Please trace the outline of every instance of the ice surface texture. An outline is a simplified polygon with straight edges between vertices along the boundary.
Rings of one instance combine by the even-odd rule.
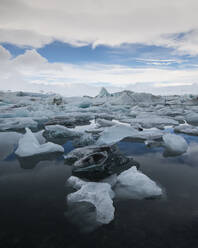
[[[25,157],[32,156],[40,154],[44,154],[58,152],[64,153],[64,149],[62,146],[49,142],[42,144],[41,145],[35,136],[28,127],[27,129],[26,127],[26,133],[19,139],[17,151],[16,149],[15,154],[19,156],[20,157]]]

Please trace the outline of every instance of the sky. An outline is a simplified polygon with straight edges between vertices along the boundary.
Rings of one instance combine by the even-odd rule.
[[[0,0],[0,90],[47,92],[55,92],[66,96],[85,95],[95,96],[101,87],[105,87],[111,92],[123,90],[130,90],[140,92],[147,92],[155,94],[198,94],[198,0],[192,0],[71,0]]]

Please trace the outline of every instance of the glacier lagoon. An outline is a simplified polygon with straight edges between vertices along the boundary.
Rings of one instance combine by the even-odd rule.
[[[196,128],[196,98],[191,96],[181,97],[177,96],[170,99],[170,106],[163,102],[163,97],[159,97],[157,104],[147,99],[148,104],[130,102],[128,96],[126,106],[122,101],[127,97],[122,97],[122,93],[115,96],[104,95],[104,89],[102,95],[85,103],[85,98],[77,99],[75,104],[66,102],[68,99],[62,99],[63,103],[59,105],[53,103],[54,96],[36,96],[34,101],[30,100],[34,96],[16,96],[12,93],[1,100],[7,99],[8,103],[2,104],[0,128],[2,128],[0,135],[0,171],[1,233],[0,240],[3,245],[9,247],[80,247],[84,246],[107,247],[139,247],[195,247],[198,243],[197,235],[198,217],[196,192],[198,188],[197,176],[198,172],[197,167],[198,136],[174,132],[175,127],[182,127],[184,122],[194,133]],[[67,196],[78,191],[67,183],[72,174],[72,166],[65,163],[63,158],[79,147],[110,145],[112,141],[126,157],[132,157],[139,165],[138,171],[154,182],[161,190],[162,194],[158,197],[134,197],[134,193],[144,192],[139,188],[135,190],[133,185],[132,191],[127,191],[132,197],[120,197],[116,192],[120,192],[124,196],[123,190],[117,190],[110,184],[118,184],[114,177],[112,181],[103,182],[96,180],[97,186],[101,183],[111,185],[114,196],[112,196],[112,205],[115,211],[108,224],[97,221],[97,208],[88,201],[75,202],[70,206],[67,200]],[[41,145],[48,141],[61,145],[64,149],[64,154],[33,154],[36,156],[21,157],[15,154],[19,141],[24,135],[25,127],[29,127]],[[166,153],[166,148],[162,137],[168,133],[183,137],[188,147],[179,154]],[[108,102],[108,107],[101,108],[101,101]],[[45,111],[46,106],[42,102],[50,102],[47,107],[49,112]],[[18,106],[19,98],[23,105]],[[36,104],[32,105],[31,102],[39,104],[35,110]],[[64,128],[56,128],[56,124]],[[105,134],[113,132],[110,136]],[[140,99],[141,95],[135,94]],[[37,102],[37,98],[42,97]],[[114,103],[119,100],[119,104]]]

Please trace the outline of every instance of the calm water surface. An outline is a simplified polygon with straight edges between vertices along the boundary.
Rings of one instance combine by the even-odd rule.
[[[192,248],[198,248],[198,137],[184,135],[189,144],[189,149],[187,153],[181,156],[175,157],[163,158],[163,148],[146,148],[144,144],[139,143],[123,142],[119,144],[120,149],[127,155],[132,155],[140,164],[140,170],[158,183],[164,190],[164,198],[157,200],[129,200],[121,201],[117,199],[114,202],[115,210],[115,219],[110,224],[99,227],[91,233],[87,234],[83,233],[68,216],[69,211],[66,202],[66,196],[73,190],[65,185],[66,180],[71,174],[71,167],[65,165],[62,156],[49,161],[27,161],[24,163],[18,160],[14,154],[17,142],[17,135],[13,133],[6,135],[0,133],[0,247],[5,248],[13,247],[22,248],[36,247],[43,248],[58,247],[56,248],[67,247],[113,247],[124,247],[136,248],[141,247],[152,248],[169,247],[180,248],[185,247]],[[75,221],[80,223],[81,227],[85,224],[78,213],[74,211],[72,214]],[[64,145],[66,153],[73,149],[72,143],[68,141]]]

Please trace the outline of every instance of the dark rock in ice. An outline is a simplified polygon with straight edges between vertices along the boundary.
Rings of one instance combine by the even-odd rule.
[[[139,164],[131,158],[127,157],[121,153],[116,145],[105,145],[103,146],[90,146],[76,149],[69,153],[65,158],[65,163],[68,164],[73,165],[73,169],[72,171],[75,176],[82,178],[86,178],[90,180],[99,180],[107,177],[111,175],[116,173],[118,174],[127,169],[133,166],[139,167]]]
[[[63,101],[62,97],[58,96],[57,96],[53,98],[52,104],[57,105],[57,106],[62,104],[63,102]]]

